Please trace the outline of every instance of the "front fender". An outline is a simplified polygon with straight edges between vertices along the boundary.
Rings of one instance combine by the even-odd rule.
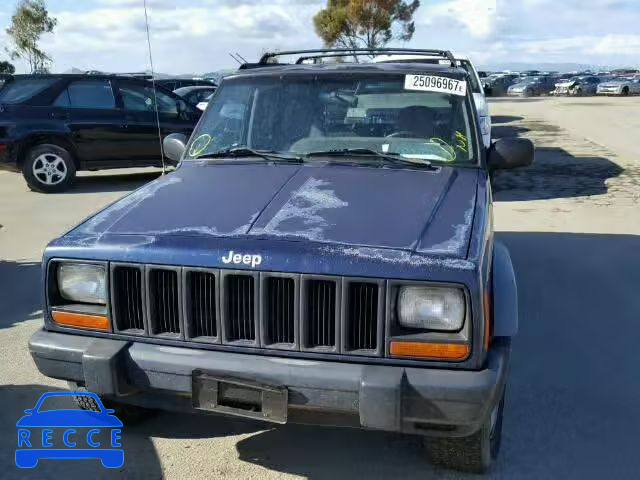
[[[493,285],[493,307],[494,329],[493,333],[495,337],[514,337],[518,332],[518,306],[517,285],[511,258],[508,250],[505,245],[499,242],[495,242],[494,246],[493,263],[493,273],[492,277]]]

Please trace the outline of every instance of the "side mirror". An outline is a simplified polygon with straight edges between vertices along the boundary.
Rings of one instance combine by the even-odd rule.
[[[167,136],[163,141],[163,148],[165,156],[173,163],[178,165],[186,149],[186,145],[187,139],[184,134],[174,133]]]
[[[503,138],[495,141],[488,150],[488,155],[487,162],[489,170],[510,169],[528,166],[533,163],[535,155],[535,148],[533,144],[529,139],[521,138]]]

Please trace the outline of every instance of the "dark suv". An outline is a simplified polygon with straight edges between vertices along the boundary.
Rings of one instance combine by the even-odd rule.
[[[353,55],[353,50],[305,52],[295,64],[271,64],[276,53],[224,80],[188,143],[180,133],[165,138],[165,152],[180,163],[176,170],[130,194],[52,242],[43,253],[44,328],[30,339],[30,350],[39,370],[47,376],[67,380],[100,396],[120,414],[141,406],[243,416],[271,422],[311,422],[425,435],[428,454],[435,462],[464,470],[485,471],[498,452],[512,338],[519,328],[515,278],[508,250],[494,240],[490,170],[528,165],[535,154],[530,140],[502,138],[485,150],[468,74],[447,51],[368,49],[362,55],[421,53],[447,58],[447,65],[412,63],[319,64],[308,56]]]
[[[130,77],[102,75],[40,75],[36,76],[13,76],[0,91],[0,168],[21,171],[31,189],[46,193],[63,191],[71,185],[78,170],[92,170],[129,167],[158,166],[162,163],[159,135],[165,136],[171,133],[190,134],[202,113],[171,92],[159,87],[154,92],[152,84],[147,80]],[[155,105],[157,100],[160,129],[159,133]]]

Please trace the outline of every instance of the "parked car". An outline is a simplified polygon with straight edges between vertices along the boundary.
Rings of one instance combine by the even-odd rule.
[[[179,96],[192,105],[195,105],[202,110],[199,105],[202,102],[207,101],[216,90],[218,88],[215,86],[190,86],[188,87],[182,87],[178,89],[174,90],[174,93]]]
[[[187,87],[192,86],[214,86],[217,84],[215,82],[209,79],[201,78],[164,78],[155,80],[155,84],[169,90],[174,91],[179,88]]]
[[[21,172],[30,189],[47,193],[65,191],[73,182],[77,171],[127,167],[160,166],[162,161],[155,105],[156,97],[162,137],[177,132],[187,135],[192,131],[201,112],[171,92],[158,86],[154,94],[151,82],[128,77],[93,75],[28,75],[12,77],[0,92],[0,168]]]
[[[176,171],[140,188],[52,242],[43,252],[44,326],[28,342],[32,357],[42,374],[76,383],[100,394],[104,404],[126,410],[129,404],[227,414],[277,423],[302,421],[424,435],[431,460],[460,470],[485,471],[499,451],[511,340],[519,326],[516,281],[508,251],[493,235],[490,171],[529,165],[533,160],[533,143],[523,138],[499,138],[487,152],[483,146],[468,73],[446,51],[447,65],[399,63],[273,64],[271,58],[298,52],[266,53],[256,66],[224,79],[188,143],[181,133],[165,138],[165,152],[180,163]]]
[[[457,53],[453,53],[455,59],[469,74],[470,79],[469,86],[473,94],[474,100],[479,117],[479,121],[484,144],[487,149],[491,144],[491,117],[488,104],[482,84],[481,79],[471,59],[466,55]],[[446,61],[441,58],[436,56],[431,58],[412,54],[399,55],[387,54],[373,58],[375,63],[400,61],[404,63],[438,63]]]
[[[614,77],[614,78],[603,82],[598,85],[596,94],[600,95],[609,95],[624,96],[640,94],[640,77],[629,77],[624,76],[620,77]]]
[[[520,82],[512,84],[507,90],[507,94],[511,96],[520,96],[525,97],[538,96],[549,93],[553,90],[555,81],[554,77],[544,76],[535,76],[533,77],[523,77]]]
[[[492,96],[494,97],[506,95],[508,89],[520,76],[513,74],[494,74],[482,80],[484,92],[488,96]]]
[[[565,95],[572,96],[580,96],[595,95],[599,84],[601,83],[601,79],[596,76],[580,76],[578,77],[574,77],[570,79],[561,81],[555,84],[555,89],[553,92],[554,95],[561,96]]]

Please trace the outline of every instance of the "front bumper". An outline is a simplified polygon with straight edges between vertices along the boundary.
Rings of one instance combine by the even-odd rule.
[[[493,343],[484,370],[470,371],[345,363],[334,361],[318,361],[212,351],[66,334],[40,330],[33,335],[29,343],[30,352],[40,372],[47,376],[84,384],[88,390],[119,402],[164,409],[194,411],[192,395],[194,371],[203,370],[219,378],[230,378],[286,387],[288,394],[287,408],[292,422],[349,426],[437,436],[466,436],[478,430],[502,396],[509,364],[510,344],[507,339],[499,339]]]
[[[595,92],[599,95],[622,95],[622,89],[610,89],[602,90],[600,89]]]

